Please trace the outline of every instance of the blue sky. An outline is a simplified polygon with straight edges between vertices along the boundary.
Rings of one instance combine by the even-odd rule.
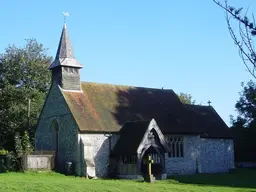
[[[0,52],[4,51],[8,44],[14,44],[18,46],[25,45],[25,38],[35,38],[47,48],[49,55],[55,55],[63,23],[62,11],[68,11],[70,15],[67,22],[68,31],[70,36],[77,60],[84,65],[81,74],[81,80],[86,81],[160,88],[173,89],[176,93],[183,92],[191,94],[198,103],[207,104],[208,99],[212,101],[213,106],[228,125],[230,120],[229,115],[236,115],[234,106],[239,97],[238,93],[241,89],[241,81],[247,81],[251,78],[243,65],[227,29],[223,11],[210,0],[188,0],[184,1],[156,0],[129,0],[124,1],[116,0],[74,0],[70,1],[50,0],[39,1],[29,0],[23,1],[1,0],[0,21],[1,25],[0,36]],[[250,6],[251,11],[256,10],[256,2],[246,0],[242,5],[240,0],[230,0],[231,3],[237,6]]]

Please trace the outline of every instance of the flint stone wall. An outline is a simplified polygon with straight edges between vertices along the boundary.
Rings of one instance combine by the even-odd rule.
[[[167,175],[174,175],[178,174],[179,175],[201,173],[211,173],[224,172],[228,172],[229,170],[234,168],[234,148],[232,139],[219,139],[201,138],[198,136],[184,136],[184,157],[168,157],[168,155],[165,156],[166,170]]]

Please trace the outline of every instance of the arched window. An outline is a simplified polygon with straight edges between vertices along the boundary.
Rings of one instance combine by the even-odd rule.
[[[57,120],[53,120],[51,127],[52,139],[52,150],[56,151],[57,154],[58,148],[58,138],[59,128]]]

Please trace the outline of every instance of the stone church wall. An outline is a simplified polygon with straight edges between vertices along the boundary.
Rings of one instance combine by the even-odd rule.
[[[80,152],[78,152],[78,154],[80,161],[79,165],[80,167],[80,175],[85,175],[86,166],[86,162],[83,162],[83,158],[80,154],[84,155],[83,154],[81,150],[83,150],[83,147],[92,148],[89,150],[91,154],[86,154],[87,156],[91,156],[92,161],[95,165],[95,170],[97,178],[98,177],[106,177],[108,173],[109,157],[110,150],[109,149],[109,138],[107,137],[103,134],[79,134],[78,140],[79,139],[81,143],[82,141],[82,148],[80,142]],[[119,135],[112,134],[111,139],[111,150],[114,147],[119,137]]]
[[[165,158],[166,167],[166,171],[167,175],[183,174],[206,173],[226,172],[230,170],[228,169],[234,168],[234,157],[233,140],[200,138],[199,136],[184,136],[184,157],[169,157],[167,154]]]
[[[59,130],[58,139],[59,137],[58,151],[59,149],[58,156],[58,161],[57,163],[60,171],[63,172],[65,171],[64,168],[66,161],[72,161],[75,165],[76,161],[77,137],[77,126],[68,107],[62,94],[58,86],[54,82],[48,94],[47,99],[42,111],[35,135],[35,150],[38,151],[46,150],[47,151],[56,150],[56,145],[53,145],[56,143],[56,139],[53,134],[52,125],[53,121],[57,121],[57,125]]]
[[[196,163],[197,159],[200,149],[198,136],[185,136],[184,139],[184,156],[182,157],[170,157],[166,154],[165,160],[166,170],[167,175],[184,174],[192,174],[196,173]]]
[[[201,145],[200,152],[200,172],[206,173],[223,172],[227,172],[229,169],[234,168],[234,153],[233,140],[217,139],[207,139],[201,138],[200,141]]]

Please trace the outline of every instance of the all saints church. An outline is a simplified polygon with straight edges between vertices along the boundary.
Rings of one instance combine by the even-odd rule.
[[[152,169],[152,174],[157,177],[165,178],[169,175],[182,174],[225,172],[234,167],[234,147],[232,135],[230,130],[212,106],[192,105],[182,104],[178,97],[173,90],[117,85],[104,83],[82,82],[80,78],[80,71],[84,67],[75,58],[68,34],[66,25],[64,25],[62,31],[56,56],[49,68],[52,74],[51,86],[42,109],[35,134],[35,151],[55,151],[55,166],[58,171],[64,172],[66,162],[72,162],[75,176],[104,177],[113,176],[121,178],[138,178],[146,174],[146,159],[150,155],[153,160]]]

